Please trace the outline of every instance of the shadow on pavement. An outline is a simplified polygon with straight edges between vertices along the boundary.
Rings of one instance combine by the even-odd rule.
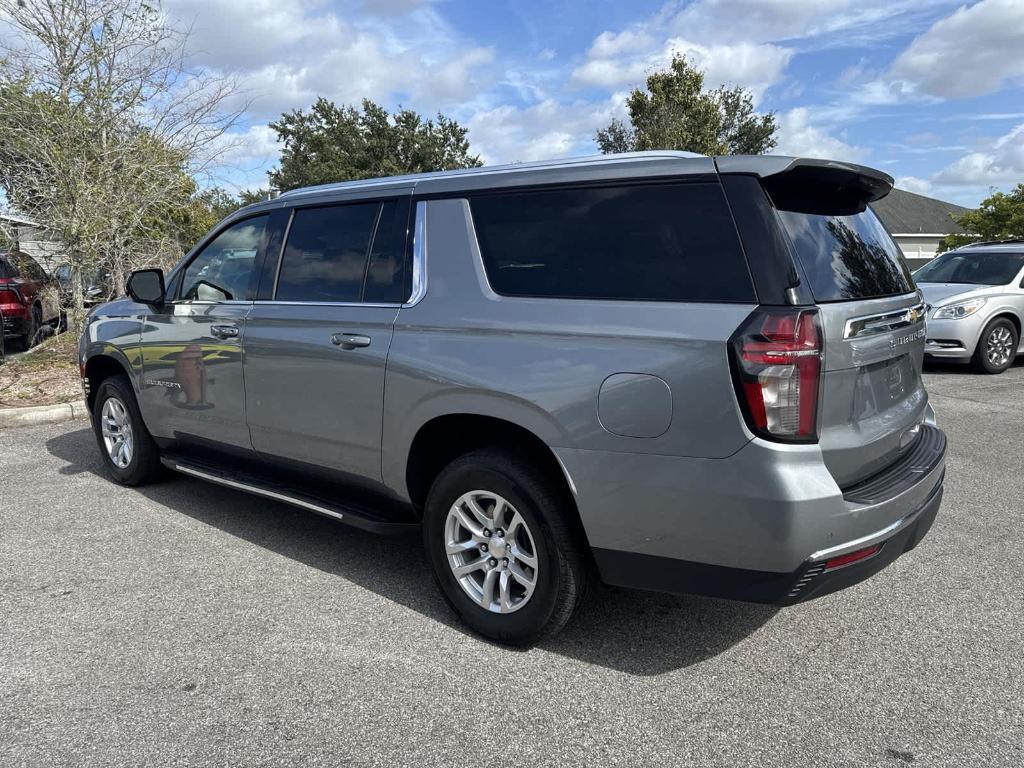
[[[379,537],[289,506],[182,476],[170,475],[165,481],[134,490],[174,511],[303,564],[339,576],[468,635],[434,585],[419,536]],[[539,646],[549,651],[633,675],[657,675],[704,661],[729,649],[762,627],[778,611],[774,607],[693,597],[657,594],[599,587],[564,632]],[[59,471],[66,476],[87,472],[106,478],[92,431],[84,428],[59,435],[45,443],[49,453],[67,463]]]

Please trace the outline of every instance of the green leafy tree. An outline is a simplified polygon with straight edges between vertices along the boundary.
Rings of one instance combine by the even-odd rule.
[[[340,106],[320,97],[307,112],[300,109],[285,114],[270,125],[284,145],[279,167],[269,173],[271,185],[282,191],[304,186],[374,177],[481,166],[480,157],[470,153],[467,131],[455,121],[439,113],[435,119],[425,119],[414,111],[403,109],[391,116],[382,106],[364,99],[360,110],[353,106]]]
[[[1024,238],[1024,184],[1018,184],[1010,193],[996,192],[982,202],[978,209],[969,211],[953,218],[967,234],[948,234],[940,244],[940,252],[973,242],[1019,238]]]
[[[174,211],[170,223],[179,237],[179,246],[182,251],[187,251],[224,218],[242,207],[267,199],[269,193],[267,189],[245,190],[235,195],[218,186],[196,191],[193,183],[193,191],[187,203]]]
[[[751,93],[740,87],[722,87],[709,91],[704,91],[704,74],[681,56],[674,56],[668,71],[654,73],[648,76],[645,89],[634,89],[627,99],[629,124],[615,118],[604,128],[597,131],[596,142],[603,153],[666,149],[690,151],[708,155],[745,154],[764,154],[776,146],[777,124],[774,113],[755,114]]]

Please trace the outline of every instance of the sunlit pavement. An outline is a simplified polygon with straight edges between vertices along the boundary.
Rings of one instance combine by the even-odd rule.
[[[1024,364],[1000,377],[978,376],[963,368],[930,369],[925,378],[950,445],[945,505],[921,546],[867,583],[789,610],[684,597],[605,590],[594,598],[565,634],[530,651],[513,651],[481,641],[458,627],[435,589],[417,538],[380,539],[291,508],[181,477],[139,491],[115,487],[103,478],[93,437],[83,422],[0,431],[0,764],[5,765],[596,765],[1023,765],[1024,761],[1024,580],[1021,562],[1024,540]]]

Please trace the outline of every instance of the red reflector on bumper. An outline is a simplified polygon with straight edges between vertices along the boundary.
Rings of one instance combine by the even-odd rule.
[[[826,571],[838,568],[870,558],[880,551],[881,545],[879,544],[832,558],[826,561],[825,566]]]

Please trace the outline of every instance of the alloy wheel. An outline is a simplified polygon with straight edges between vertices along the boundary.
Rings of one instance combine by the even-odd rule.
[[[1010,329],[1003,325],[999,325],[991,331],[986,342],[986,353],[989,363],[995,367],[1002,367],[1008,363],[1013,353],[1013,337]]]
[[[131,462],[134,450],[133,432],[130,415],[124,403],[116,397],[110,397],[104,402],[101,413],[101,428],[104,444],[111,462],[119,469],[126,469]]]
[[[484,490],[474,490],[460,496],[449,509],[444,528],[444,541],[448,564],[461,588],[479,606],[492,613],[507,614],[518,610],[528,603],[535,591],[538,575],[538,554],[533,535],[524,518],[509,501],[496,493]]]

